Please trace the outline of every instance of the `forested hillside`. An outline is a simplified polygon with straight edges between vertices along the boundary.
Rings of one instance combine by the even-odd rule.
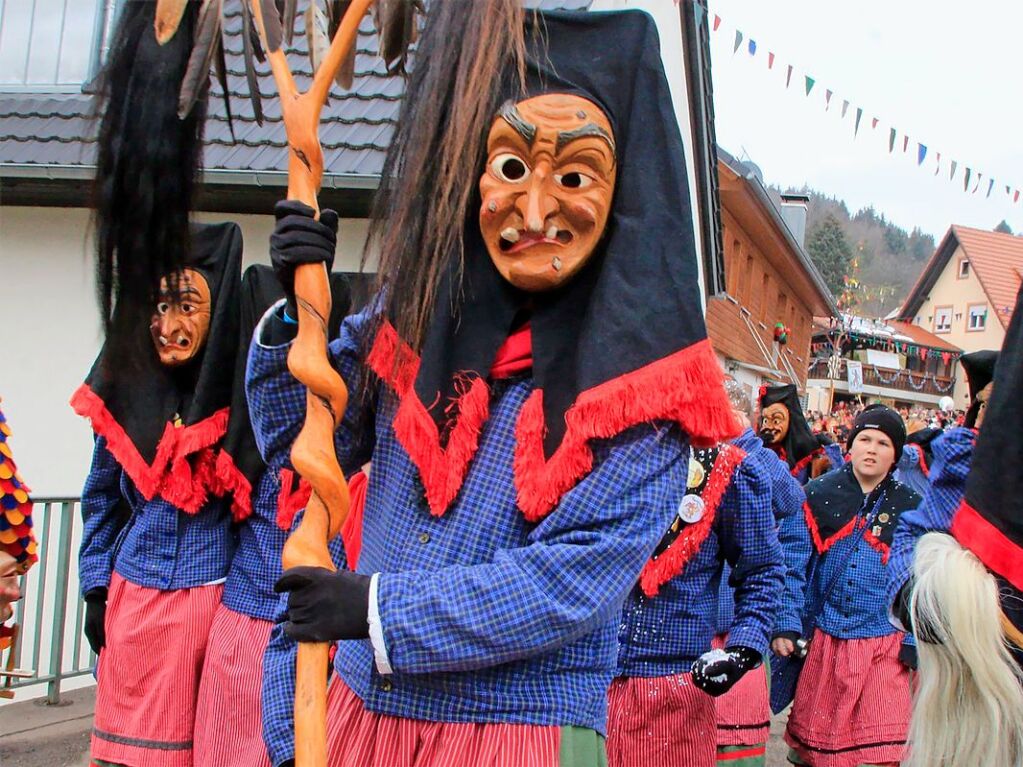
[[[806,236],[806,247],[837,299],[847,289],[843,277],[851,277],[858,281],[856,313],[872,317],[883,317],[900,305],[936,246],[934,238],[916,228],[909,232],[890,222],[872,208],[865,208],[851,214],[843,201],[829,197],[809,188],[784,190],[807,194],[810,198]],[[781,189],[770,187],[770,194],[779,203]]]

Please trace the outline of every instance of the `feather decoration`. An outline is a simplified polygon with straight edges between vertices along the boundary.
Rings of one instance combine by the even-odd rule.
[[[262,11],[263,33],[265,36],[265,45],[268,51],[273,52],[279,49],[282,43],[283,32],[280,13],[274,0],[253,0],[253,2],[259,2]]]
[[[180,24],[189,0],[157,0],[154,29],[157,40],[160,45],[166,44],[175,34]]]
[[[233,117],[231,109],[231,96],[228,85],[227,78],[227,70],[223,38],[219,34],[214,45],[215,49],[214,62],[217,78],[221,88],[229,130],[233,142],[237,142],[233,126]]]
[[[328,36],[328,24],[324,14],[316,0],[310,0],[305,16],[306,33],[310,59],[314,74],[318,71],[327,55],[331,42]]]
[[[328,33],[329,38],[332,42],[351,3],[351,0],[327,0],[326,7],[327,11]],[[349,90],[353,87],[355,68],[355,64],[358,45],[353,45],[335,77],[335,81],[343,90]]]
[[[266,61],[258,36],[254,32],[251,11],[248,0],[242,0],[242,26],[243,56],[246,76],[250,99],[257,124],[263,125],[263,115],[261,101],[261,95],[254,61],[254,57],[261,61]]]
[[[208,86],[210,69],[220,40],[223,0],[203,0],[195,28],[195,39],[182,83],[180,92],[178,114],[183,120],[191,111],[196,102],[204,95]]]
[[[283,14],[283,35],[285,43],[290,46],[293,40],[295,24],[297,13],[298,0],[285,0]],[[311,7],[316,4],[316,0],[309,0]]]
[[[374,13],[379,39],[379,53],[385,62],[390,73],[404,73],[407,59],[408,48],[417,37],[417,28],[415,14],[417,3],[412,0],[378,0],[374,8]]]

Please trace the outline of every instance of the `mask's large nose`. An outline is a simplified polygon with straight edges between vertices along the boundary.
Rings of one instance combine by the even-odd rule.
[[[533,172],[528,182],[529,186],[527,192],[516,199],[516,207],[524,222],[526,230],[533,233],[541,233],[545,231],[547,219],[559,210],[558,200],[550,192],[550,186],[553,182],[550,166],[543,162]]]

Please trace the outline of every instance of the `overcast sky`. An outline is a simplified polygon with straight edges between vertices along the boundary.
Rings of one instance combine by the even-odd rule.
[[[991,229],[1004,217],[1016,233],[1023,231],[1023,75],[1020,56],[1023,27],[1023,2],[1007,0],[710,0],[711,24],[716,13],[723,20],[717,32],[710,33],[718,143],[737,157],[757,162],[767,184],[809,186],[846,201],[851,213],[870,204],[907,231],[916,225],[940,239],[951,223]],[[964,167],[972,168],[971,192],[977,172],[984,173],[977,194],[963,193]],[[858,137],[853,139],[854,116],[859,105],[865,110]],[[1018,204],[1004,194],[1006,183],[1022,191]],[[917,166],[918,142],[929,146],[923,166]],[[888,153],[889,130],[899,129],[894,153]],[[732,54],[736,28],[745,35],[738,53]],[[809,97],[804,94],[807,73],[817,81]],[[784,88],[788,64],[795,68],[790,88]],[[750,36],[757,42],[756,56],[750,57],[747,46]],[[954,181],[949,182],[950,160],[959,162]],[[834,90],[829,110],[825,112],[825,90]],[[997,180],[990,198],[985,197],[990,176]],[[768,52],[776,53],[773,71],[768,69]],[[903,135],[910,136],[909,152],[903,153]],[[845,99],[851,102],[844,120],[840,117]],[[942,170],[934,175],[939,150]],[[875,131],[870,127],[873,117],[881,119]]]

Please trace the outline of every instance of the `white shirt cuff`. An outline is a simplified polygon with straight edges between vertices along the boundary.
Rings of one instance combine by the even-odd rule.
[[[374,573],[371,577],[369,592],[368,621],[370,639],[374,654],[377,670],[380,674],[388,675],[393,673],[384,641],[384,635],[378,605],[378,585],[379,573]]]

